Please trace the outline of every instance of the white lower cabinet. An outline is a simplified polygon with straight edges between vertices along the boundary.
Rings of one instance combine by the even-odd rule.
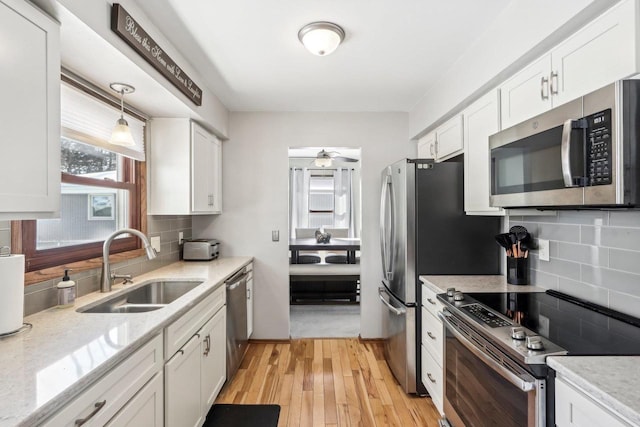
[[[555,423],[557,427],[627,427],[632,425],[622,420],[568,382],[557,376],[555,383]]]
[[[166,416],[166,426],[173,426],[198,427],[202,424],[203,418],[201,399],[201,362],[200,339],[196,334],[165,364]]]
[[[437,300],[436,293],[423,284],[422,289],[422,300],[421,317],[422,321],[421,340],[421,379],[431,397],[433,402],[440,414],[444,414],[443,407],[444,386],[443,379],[444,378],[443,367],[444,344],[443,337],[443,324],[437,316],[437,313],[442,310],[442,305]]]
[[[163,372],[158,372],[127,404],[116,416],[109,421],[106,427],[160,427],[164,426],[164,395]]]
[[[168,348],[182,344],[165,364],[165,425],[172,426],[199,427],[203,422],[206,415],[226,380],[226,320],[225,287],[221,286],[182,317],[164,330]],[[185,337],[184,331],[192,331],[190,335]],[[212,306],[216,308],[211,316]]]
[[[92,385],[82,394],[51,417],[43,425],[49,427],[71,426],[75,427],[83,425],[99,426],[106,425],[114,416],[119,417],[121,413],[124,419],[138,410],[129,405],[134,398],[156,374],[161,372],[163,363],[162,336],[158,335],[114,368],[102,378]],[[162,426],[162,424],[150,424],[144,423],[134,425],[149,425]],[[128,425],[126,424],[111,424],[115,425]]]

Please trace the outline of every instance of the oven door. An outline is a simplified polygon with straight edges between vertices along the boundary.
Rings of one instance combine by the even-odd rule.
[[[494,135],[490,136],[491,161],[491,205],[502,207],[580,205],[584,204],[584,179],[586,175],[584,145],[585,131],[578,126],[583,122],[578,120],[582,115],[582,100],[578,99]]]
[[[545,380],[536,378],[519,366],[462,321],[445,311],[439,314],[445,326],[444,412],[448,422],[454,427],[513,426],[524,427],[543,427],[545,423]]]

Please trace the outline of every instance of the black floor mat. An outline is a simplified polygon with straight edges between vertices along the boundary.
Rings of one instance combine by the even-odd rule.
[[[254,405],[232,404],[214,404],[210,410],[202,427],[277,427],[280,410],[280,405]]]

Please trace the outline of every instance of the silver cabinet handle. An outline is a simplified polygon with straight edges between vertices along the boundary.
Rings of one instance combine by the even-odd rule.
[[[98,402],[94,404],[94,409],[87,417],[80,419],[76,419],[75,421],[75,425],[77,426],[81,426],[85,424],[86,423],[98,413],[106,404],[106,400],[101,401],[103,402]]]
[[[541,85],[540,89],[541,99],[545,100],[549,99],[549,79],[545,76],[544,75],[541,79]]]
[[[248,288],[247,291],[247,300],[251,300],[251,289]]]
[[[436,381],[431,374],[432,373],[427,373],[427,376],[430,381],[435,384],[436,382]]]
[[[205,349],[203,353],[204,356],[208,356],[210,352],[211,347],[210,344],[210,336],[209,334],[205,337],[204,341],[205,345]]]
[[[434,150],[435,142],[435,140],[433,144],[432,142],[429,147],[430,149],[430,154],[431,156],[435,156]]]
[[[558,86],[558,72],[554,70],[551,74],[550,81],[550,91],[552,95],[556,95],[559,93]]]
[[[436,302],[434,301],[430,298],[427,299],[427,300],[430,304],[435,305],[436,305]]]
[[[436,337],[429,331],[427,331],[427,334],[431,339],[436,340]]]

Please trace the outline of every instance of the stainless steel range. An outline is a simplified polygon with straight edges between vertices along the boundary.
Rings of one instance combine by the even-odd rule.
[[[445,375],[444,406],[445,418],[441,424],[456,427],[508,426],[531,427],[554,426],[554,371],[546,366],[545,358],[552,355],[640,355],[640,320],[635,318],[555,291],[511,293],[462,293],[450,288],[446,294],[437,295],[445,307],[441,315],[445,328],[445,348],[444,367]]]

